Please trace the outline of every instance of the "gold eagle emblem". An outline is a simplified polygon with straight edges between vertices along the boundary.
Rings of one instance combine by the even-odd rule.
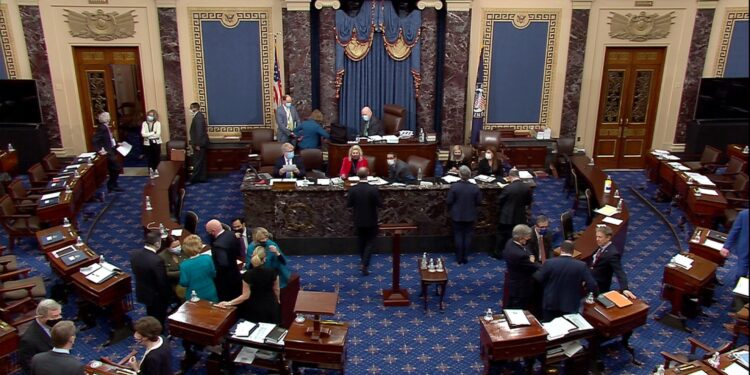
[[[608,17],[610,21],[610,31],[609,36],[613,38],[640,42],[652,39],[659,39],[664,38],[669,35],[670,29],[674,16],[672,12],[663,15],[653,14],[647,14],[643,11],[636,15],[629,13],[625,15],[619,14],[614,12]]]
[[[117,12],[111,12],[105,13],[102,9],[98,9],[95,13],[85,11],[81,13],[65,9],[66,14],[63,15],[68,19],[66,21],[69,25],[70,34],[75,37],[88,38],[100,41],[110,41],[116,39],[128,38],[135,35],[135,19],[136,15],[134,10],[121,14]]]

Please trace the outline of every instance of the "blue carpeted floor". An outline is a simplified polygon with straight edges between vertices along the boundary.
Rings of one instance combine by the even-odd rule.
[[[445,312],[438,312],[436,298],[431,296],[429,312],[425,313],[417,296],[419,280],[412,271],[418,254],[409,254],[402,258],[402,285],[410,290],[412,303],[408,308],[384,308],[381,302],[381,289],[390,285],[391,258],[384,254],[374,255],[370,277],[360,277],[358,256],[290,256],[290,267],[301,275],[303,288],[309,290],[331,291],[339,287],[340,297],[336,319],[349,322],[347,373],[353,374],[423,374],[430,373],[475,374],[481,371],[477,317],[488,308],[498,309],[503,283],[504,262],[492,259],[482,250],[470,256],[469,265],[448,264],[450,280],[447,291]],[[612,172],[630,209],[631,219],[624,259],[632,290],[651,306],[651,315],[661,316],[668,311],[669,304],[661,305],[660,293],[663,266],[678,250],[667,228],[650,209],[636,198],[628,187],[641,188],[644,196],[650,197],[656,187],[646,182],[642,172]],[[142,246],[140,220],[133,207],[139,207],[145,177],[120,177],[125,193],[107,195],[103,203],[88,203],[83,211],[91,215],[102,214],[93,229],[91,219],[78,218],[87,243],[111,262],[129,272],[128,252]],[[608,372],[619,374],[646,374],[662,361],[659,351],[685,351],[688,334],[665,326],[650,318],[647,325],[636,330],[631,340],[644,367],[630,365],[628,353],[619,345],[606,346],[604,358]],[[243,212],[239,188],[241,174],[235,173],[187,188],[185,209],[197,212],[203,225],[211,217],[227,222]],[[731,301],[731,289],[729,284],[717,287],[717,303],[703,311],[707,314],[689,321],[689,326],[697,330],[693,335],[710,344],[717,345],[730,339],[721,324],[729,322],[727,314]],[[571,199],[564,194],[562,180],[540,179],[535,192],[533,213],[549,215],[555,232],[554,245],[560,244],[559,214],[571,206]],[[107,348],[100,347],[107,339],[107,320],[101,317],[97,327],[80,333],[73,352],[84,362],[105,355],[118,359],[135,347],[132,339]],[[26,239],[14,250],[22,265],[49,279],[48,286],[58,282],[32,239]],[[65,318],[73,318],[78,312],[73,293],[62,311]],[[183,353],[178,339],[172,342],[176,370]],[[580,207],[574,221],[577,229],[584,228],[584,208]],[[134,321],[145,314],[145,309],[138,304],[129,314]],[[445,249],[433,248],[425,251],[451,259]],[[676,208],[669,217],[675,225],[680,216]],[[191,373],[205,373],[202,360]],[[253,368],[241,367],[239,373],[258,373]],[[679,236],[686,250],[688,231]],[[723,279],[728,272],[720,268],[718,278]],[[659,209],[666,210],[669,204],[656,204]],[[2,242],[7,243],[4,232]]]

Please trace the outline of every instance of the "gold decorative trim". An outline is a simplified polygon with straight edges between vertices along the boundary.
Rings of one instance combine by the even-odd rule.
[[[675,18],[673,11],[663,15],[655,13],[649,14],[642,10],[639,14],[634,14],[628,13],[624,15],[614,12],[610,12],[609,20],[610,28],[609,36],[615,39],[623,39],[637,42],[641,42],[653,39],[663,39],[669,35],[671,25],[675,23],[671,21]]]
[[[517,16],[523,16],[523,29],[533,22],[543,22],[548,24],[547,41],[545,56],[544,73],[542,80],[543,84],[542,88],[538,123],[490,123],[488,117],[488,111],[484,111],[485,129],[511,128],[518,130],[527,130],[536,128],[540,126],[549,127],[549,116],[554,78],[554,73],[557,56],[557,41],[559,37],[559,29],[560,9],[484,9],[484,22],[482,40],[483,51],[484,55],[479,57],[484,60],[484,80],[481,87],[488,88],[491,71],[491,63],[494,22],[511,22],[516,29]],[[489,94],[487,90],[485,100],[489,105]]]
[[[530,25],[530,19],[528,15],[529,14],[520,13],[518,13],[513,16],[512,22],[513,26],[517,29],[524,29]]]
[[[336,0],[316,0],[314,5],[316,9],[320,10],[324,8],[332,8],[336,10],[338,10],[339,9],[341,5],[340,1]]]
[[[718,77],[723,77],[725,72],[729,49],[736,21],[741,20],[748,20],[748,8],[727,8],[724,19],[719,50],[719,54],[717,56],[715,76]]]
[[[111,41],[117,39],[132,38],[135,34],[136,14],[134,14],[135,10],[131,10],[125,13],[121,14],[117,12],[109,12],[105,13],[103,9],[97,9],[95,13],[87,11],[80,13],[67,9],[63,9],[65,18],[68,25],[71,36],[80,38],[93,39],[97,41]]]
[[[202,22],[219,22],[227,28],[234,28],[241,22],[259,22],[260,53],[263,103],[263,124],[244,124],[240,125],[218,124],[210,124],[207,131],[213,136],[236,135],[241,131],[256,128],[271,128],[273,124],[273,98],[272,94],[273,80],[272,8],[194,8],[187,8],[191,22],[193,50],[193,74],[194,90],[197,95],[197,99],[208,118],[210,110],[207,100],[205,73],[205,66],[202,35]]]
[[[8,14],[8,9],[6,4],[0,4],[0,51],[2,53],[6,75],[10,79],[14,79],[18,78],[18,74],[14,54],[14,46]]]
[[[417,2],[417,7],[419,10],[423,10],[427,8],[433,8],[437,10],[441,10],[443,6],[443,4],[441,0],[421,0]]]

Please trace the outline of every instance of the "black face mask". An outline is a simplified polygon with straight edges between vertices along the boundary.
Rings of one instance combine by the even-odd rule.
[[[352,156],[351,159],[353,161],[357,161],[359,160],[359,156]]]
[[[261,241],[263,242],[259,242],[258,245],[259,246],[261,246],[265,248],[267,247],[267,241]]]
[[[57,323],[63,320],[62,318],[57,318],[59,319],[50,319],[45,322],[45,326],[46,325],[51,328]]]
[[[240,228],[238,229],[234,229],[234,232],[238,233],[242,233],[244,228]]]

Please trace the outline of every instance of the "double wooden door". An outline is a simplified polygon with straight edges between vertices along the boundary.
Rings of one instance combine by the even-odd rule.
[[[627,48],[614,47],[606,51],[597,123],[594,152],[596,163],[602,168],[642,168],[644,164],[644,155],[651,147],[666,48]]]

